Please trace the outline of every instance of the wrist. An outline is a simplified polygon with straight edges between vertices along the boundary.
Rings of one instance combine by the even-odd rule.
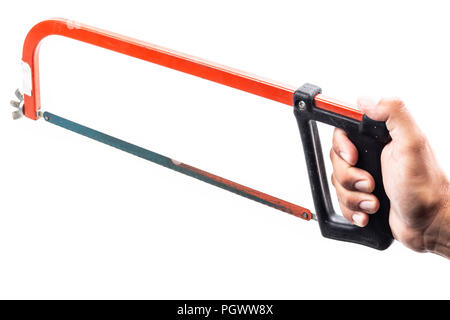
[[[450,235],[450,184],[447,180],[446,182],[441,190],[442,190],[439,203],[435,217],[432,222],[426,230],[423,235],[424,245],[426,251],[435,253],[450,258],[450,243],[449,239]]]

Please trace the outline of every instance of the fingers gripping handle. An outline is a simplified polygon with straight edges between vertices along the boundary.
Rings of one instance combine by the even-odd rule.
[[[294,111],[300,131],[316,213],[322,235],[329,238],[356,243],[382,250],[386,249],[392,243],[393,237],[389,225],[389,215],[390,203],[383,186],[380,160],[382,149],[391,139],[384,122],[374,121],[364,115],[362,121],[355,120],[333,112],[316,108],[314,102],[314,97],[322,91],[319,87],[309,84],[305,84],[294,93]],[[370,215],[368,225],[362,228],[354,225],[341,216],[336,214],[333,208],[329,190],[323,156],[316,121],[322,122],[344,130],[358,150],[358,160],[356,167],[368,171],[373,177],[375,181],[375,189],[373,193],[379,200],[380,207],[377,213]]]

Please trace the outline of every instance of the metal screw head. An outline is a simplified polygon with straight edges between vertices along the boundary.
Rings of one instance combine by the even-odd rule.
[[[308,213],[307,212],[303,212],[302,215],[302,216],[304,219],[308,219]]]
[[[298,108],[301,110],[305,110],[306,108],[306,103],[304,101],[300,100],[298,103]]]

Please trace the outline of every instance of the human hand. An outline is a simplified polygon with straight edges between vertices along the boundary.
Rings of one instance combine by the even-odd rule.
[[[449,203],[450,195],[449,182],[437,162],[428,141],[417,125],[401,100],[394,99],[383,99],[376,103],[368,99],[359,99],[358,106],[370,119],[385,122],[393,140],[383,148],[381,156],[381,164],[384,188],[390,201],[389,223],[395,238],[411,249],[422,252],[432,251],[450,258],[450,212]],[[358,152],[343,130],[336,128],[333,138],[333,144],[330,154],[333,166],[332,182],[336,189],[341,210],[345,218],[362,228],[369,222],[369,215],[376,214],[379,207],[379,200],[371,193],[374,189],[375,185],[373,177],[367,172],[354,166],[358,159]]]

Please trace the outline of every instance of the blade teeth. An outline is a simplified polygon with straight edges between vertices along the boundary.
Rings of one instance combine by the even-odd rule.
[[[25,100],[24,99],[23,95],[22,94],[18,88],[15,92],[16,97],[21,101]]]
[[[20,102],[13,100],[11,100],[10,103],[11,106],[15,108],[19,108],[20,106]]]

